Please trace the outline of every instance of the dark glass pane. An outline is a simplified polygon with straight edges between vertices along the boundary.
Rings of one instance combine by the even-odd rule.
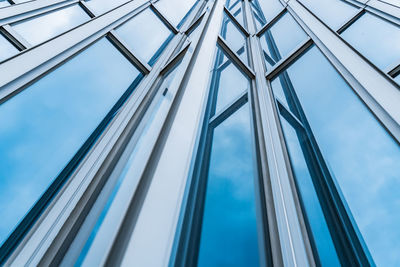
[[[249,111],[248,103],[215,128],[213,137],[204,212],[199,251],[198,266],[258,266],[259,262],[255,194],[255,181],[252,156],[252,148]]]
[[[347,29],[341,34],[343,38],[378,67],[384,70],[388,67],[395,67],[394,65],[399,63],[400,59],[400,27],[369,13],[366,13],[358,19]]]
[[[245,36],[234,23],[226,14],[224,17],[223,24],[221,30],[221,36],[224,38],[231,49],[238,54],[241,59],[246,63],[248,62],[247,59],[246,38]]]
[[[287,56],[303,41],[306,40],[307,36],[301,28],[291,16],[289,13],[285,13],[282,17],[267,30],[260,38],[262,48],[265,54],[264,57],[267,68],[274,64],[274,63]]]
[[[2,220],[0,222],[0,242],[1,244],[17,224],[44,192],[75,154],[81,147],[111,109],[139,75],[139,71],[106,40],[102,39],[60,67],[44,77],[4,103],[0,105],[0,120],[3,124],[0,128],[0,207]]]
[[[216,113],[217,113],[230,104],[244,92],[250,87],[249,81],[243,73],[232,63],[230,59],[226,59],[223,64],[219,67],[215,76],[217,92]],[[218,54],[222,55],[222,51],[220,49]]]
[[[289,154],[292,167],[300,197],[303,204],[308,221],[316,247],[320,261],[322,266],[341,266],[339,261],[329,229],[320,204],[306,160],[303,154],[306,145],[301,131],[297,130],[288,123],[285,118],[281,117],[281,121]]]
[[[334,30],[338,30],[340,26],[351,18],[357,12],[357,8],[341,0],[300,0],[306,7],[323,21],[330,27]]]
[[[54,37],[67,31],[89,20],[90,18],[84,10],[78,5],[72,5],[72,6],[65,8],[26,20],[21,21],[11,25],[14,30],[32,45],[36,45]]]
[[[4,36],[0,34],[0,62],[18,53],[19,52],[17,48],[10,43]]]
[[[400,264],[400,217],[399,212],[400,194],[400,174],[399,170],[400,154],[400,147],[375,118],[350,87],[346,83],[317,48],[313,47],[287,69],[291,82],[302,105],[310,125],[324,157],[330,167],[370,251],[374,259],[379,266],[396,266]]]
[[[117,32],[121,37],[129,46],[137,57],[142,58],[145,62],[154,63],[157,56],[157,52],[162,45],[166,42],[171,34],[171,32],[152,11],[148,8],[121,26],[116,29]]]
[[[188,13],[194,5],[196,2],[196,0],[184,0],[186,1],[178,0],[161,0],[157,2],[156,1],[155,5],[167,18],[174,26],[178,27],[182,24],[183,20],[188,14]]]

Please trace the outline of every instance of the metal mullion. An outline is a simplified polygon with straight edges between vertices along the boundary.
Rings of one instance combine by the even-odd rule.
[[[201,22],[207,11],[205,10],[203,10],[200,16],[193,22],[189,25],[185,31],[184,31],[186,35],[189,35]]]
[[[248,31],[240,24],[242,23],[239,23],[230,11],[225,7],[224,6],[224,10],[225,12],[231,20],[239,29],[242,33],[243,34],[247,37],[251,36],[250,35]],[[243,13],[243,10],[242,11]]]
[[[189,41],[184,44],[184,45],[177,54],[176,54],[170,59],[165,63],[161,70],[161,74],[163,75],[173,68],[179,60],[181,60],[184,55],[189,48],[192,42],[190,41]]]
[[[400,74],[400,63],[398,63],[398,65],[390,70],[388,73],[388,75],[389,75],[394,78],[395,77]]]
[[[167,27],[175,34],[176,34],[180,31],[167,19],[167,17],[163,15],[161,11],[157,9],[157,8],[152,2],[150,6],[154,12]]]
[[[336,31],[339,35],[340,34],[346,30],[349,27],[357,20],[366,12],[364,8],[359,8],[351,18],[343,23]]]
[[[87,2],[83,0],[79,0],[79,6],[88,14],[90,18],[92,18],[96,17],[96,16],[95,12],[91,10],[91,8],[85,3]]]
[[[217,42],[218,44],[222,49],[225,53],[225,55],[229,57],[235,65],[239,67],[250,79],[254,79],[255,75],[252,69],[245,63],[240,59],[238,55],[234,52],[220,35],[219,34]]]
[[[279,12],[272,20],[268,22],[263,26],[262,27],[256,34],[259,37],[266,31],[282,17],[286,12],[286,7],[283,7]]]
[[[369,1],[366,5],[365,9],[374,14],[392,22],[398,25],[400,25],[400,11],[399,7],[396,7],[387,3],[375,0],[373,1]]]
[[[107,34],[107,36],[112,43],[117,47],[119,51],[145,75],[147,75],[151,70],[151,66],[148,65],[147,62],[142,61],[141,59],[135,56],[134,52],[130,50],[129,46],[119,35],[114,29]]]
[[[270,80],[272,79],[295,60],[305,51],[313,44],[313,41],[309,36],[306,40],[301,43],[295,48],[293,50],[289,55],[284,58],[283,58],[277,62],[276,63],[271,70],[266,73],[265,74],[266,79]]]
[[[0,32],[15,46],[21,51],[31,47],[33,47],[9,25],[2,25],[4,26],[0,26]]]
[[[290,118],[285,118],[292,121],[296,124],[296,126],[304,131],[306,131],[304,125],[303,127],[303,123],[298,119],[296,115],[292,113],[292,111],[283,104],[279,99],[275,97],[275,100],[277,104],[279,110],[281,115],[283,116],[287,116]],[[285,113],[285,115],[282,114]]]

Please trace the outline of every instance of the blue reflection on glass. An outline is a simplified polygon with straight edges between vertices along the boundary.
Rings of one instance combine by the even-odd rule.
[[[80,148],[136,78],[142,76],[136,68],[130,64],[128,60],[122,56],[114,46],[103,38],[83,52],[7,101],[0,105],[0,119],[1,123],[0,132],[0,207],[2,220],[0,222],[0,243],[3,242],[17,224],[33,205]]]
[[[237,98],[246,90],[250,87],[249,82],[245,75],[232,63],[230,59],[226,59],[222,65],[218,68],[216,77],[216,88],[218,88],[218,93],[216,107],[216,114]],[[217,52],[222,54],[222,49]]]
[[[6,0],[0,0],[0,8],[10,6],[11,4]]]
[[[277,0],[254,0],[252,1],[255,7],[262,10],[262,15],[264,15],[260,18],[263,20],[263,24],[265,24],[270,21],[276,16],[279,14],[279,13],[283,8],[282,4]]]
[[[118,31],[117,32],[133,51],[137,57],[144,59],[148,63],[152,65],[159,55],[159,48],[169,41],[169,37],[172,33],[149,8],[148,8],[115,30]]]
[[[243,10],[242,7],[242,1],[238,1],[234,3],[228,8],[231,13],[239,23],[243,26],[244,26]]]
[[[229,46],[233,51],[237,53],[242,60],[247,63],[247,61],[246,37],[245,36],[227,15],[224,15],[223,25],[221,28],[221,35],[226,41]]]
[[[341,34],[343,38],[378,67],[382,69],[393,66],[400,61],[400,28],[393,24],[369,13],[365,13],[358,19],[347,29]]]
[[[397,75],[394,79],[400,86],[400,75]]]
[[[249,108],[246,104],[214,129],[214,132],[208,178],[198,261],[198,266],[259,266],[255,196],[255,181],[252,156],[252,149]]]
[[[0,34],[0,62],[18,53],[19,52],[17,48],[12,45],[4,36]]]
[[[281,117],[281,121],[289,154],[291,163],[299,192],[301,197],[308,221],[318,253],[319,259],[322,266],[341,266],[333,242],[332,238],[317,195],[314,186],[306,161],[303,154],[302,146],[304,141],[303,136],[300,130],[296,131],[286,120],[285,118]]]
[[[32,45],[36,45],[49,39],[65,32],[89,20],[90,18],[83,10],[79,5],[72,5],[72,6],[48,13],[19,22],[11,25],[13,29]]]
[[[356,13],[358,9],[344,1],[338,0],[301,0],[301,2],[315,14],[323,21],[333,30],[338,30],[341,25],[355,15],[355,11]]]
[[[267,68],[271,66],[276,62],[285,57],[289,55],[292,50],[296,48],[302,41],[306,40],[307,36],[301,28],[291,16],[289,13],[285,13],[282,17],[267,30],[260,38],[262,48],[265,53],[264,57]]]
[[[190,11],[196,2],[195,0],[184,0],[186,1],[178,0],[161,0],[157,2],[156,1],[155,5],[168,19],[173,25],[179,28],[185,20]]]
[[[342,192],[369,249],[374,259],[379,266],[398,266],[400,262],[400,198],[399,194],[400,184],[399,164],[400,160],[400,147],[380,124],[349,86],[345,82],[316,47],[313,47],[287,70],[289,75],[323,155],[333,171]]]
[[[128,0],[111,0],[113,1],[107,0],[88,0],[90,1],[86,1],[86,3],[90,8],[90,10],[92,10],[97,14],[102,14],[128,2],[130,1]],[[140,1],[144,2],[143,0]],[[134,1],[139,1],[137,0],[136,0]]]

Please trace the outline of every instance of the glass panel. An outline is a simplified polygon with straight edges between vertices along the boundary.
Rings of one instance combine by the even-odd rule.
[[[305,159],[303,153],[306,149],[306,146],[304,138],[301,132],[296,130],[281,116],[281,121],[293,171],[296,181],[297,186],[308,221],[316,247],[321,264],[321,266],[341,266],[334,245],[328,226],[326,221],[316,192],[314,186],[312,178]]]
[[[227,15],[225,15],[224,18],[223,24],[221,30],[221,35],[226,41],[229,46],[233,51],[237,53],[242,60],[247,63],[248,62],[247,57],[246,41],[246,37],[245,36]]]
[[[243,26],[244,26],[244,22],[242,5],[242,1],[238,1],[230,7],[229,10],[231,13],[239,23]]]
[[[301,0],[301,2],[330,27],[334,30],[337,30],[357,12],[357,8],[343,1],[339,0]]]
[[[278,15],[279,13],[283,8],[282,4],[277,0],[254,0],[252,1],[254,5],[258,10],[262,10],[262,13],[258,12],[260,15],[263,22],[262,24],[266,24],[266,23],[271,21],[274,17]]]
[[[171,32],[150,9],[147,9],[142,12],[115,30],[130,47],[137,57],[142,58],[146,62],[152,65],[159,55],[159,50],[168,39],[171,34]]]
[[[210,161],[203,219],[198,260],[198,266],[259,266],[255,194],[255,181],[252,156],[252,148],[249,110],[248,103],[215,128]]]
[[[400,86],[400,75],[397,75],[394,79]]]
[[[3,124],[0,128],[0,167],[0,215],[3,219],[0,222],[0,242],[1,244],[13,229],[53,181],[53,180],[73,157],[115,104],[128,89],[133,90],[133,82],[141,76],[136,68],[125,58],[118,51],[114,46],[105,39],[101,39],[83,52],[7,101],[0,105],[0,120]]]
[[[4,36],[0,34],[0,62],[18,53],[19,52],[17,48],[12,45]]]
[[[392,66],[400,61],[400,37],[400,29],[399,27],[376,16],[368,13],[366,13],[358,19],[347,29],[341,34],[343,38],[378,67],[382,69]]]
[[[159,11],[160,10],[162,14],[166,16],[169,21],[175,26],[179,28],[188,14],[188,13],[193,6],[196,2],[195,0],[184,0],[186,1],[178,0],[161,0],[155,3],[155,5]]]
[[[233,101],[240,96],[240,94],[247,90],[250,86],[249,81],[243,73],[234,65],[230,59],[226,59],[222,65],[216,70],[216,75],[213,77],[216,79],[215,84],[215,88],[218,88],[218,91],[216,107],[216,114],[220,111]],[[223,53],[220,48],[218,54],[223,57]]]
[[[400,147],[375,118],[367,108],[316,47],[313,47],[292,65],[287,69],[288,73],[323,155],[330,166],[350,209],[372,255],[378,266],[397,266],[400,262],[400,222],[399,207],[400,174],[399,170],[400,154]]]
[[[86,3],[92,11],[99,15],[111,10],[129,1],[130,0],[111,0],[113,1],[107,0],[87,0]],[[145,0],[140,0],[140,2],[145,2]],[[134,0],[137,1],[139,0]]]
[[[11,4],[6,0],[0,0],[0,8],[3,7],[10,6]]]
[[[286,13],[275,23],[260,37],[261,45],[265,54],[265,61],[267,69],[276,63],[274,63],[285,57],[289,55],[302,41],[306,40],[307,36],[301,28],[291,16],[290,14]]]
[[[11,25],[13,29],[32,45],[36,45],[49,39],[65,32],[89,20],[90,18],[78,5],[74,5],[69,7],[65,8],[49,13],[19,22]]]

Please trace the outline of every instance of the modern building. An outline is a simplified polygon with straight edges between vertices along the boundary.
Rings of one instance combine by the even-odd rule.
[[[364,266],[400,266],[400,38],[400,0],[77,0],[0,0],[0,155],[0,265],[11,266]]]

